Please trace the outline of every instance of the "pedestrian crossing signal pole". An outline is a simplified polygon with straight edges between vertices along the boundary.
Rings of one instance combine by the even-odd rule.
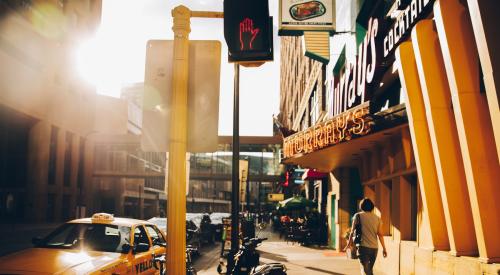
[[[239,155],[240,151],[239,144],[239,63],[234,63],[234,90],[233,113],[233,133],[232,156],[232,186],[231,209],[231,249],[228,258],[228,267],[227,274],[231,274],[234,266],[234,256],[239,248],[239,192],[240,188],[239,169]]]
[[[224,35],[228,49],[228,62],[234,62],[234,94],[233,117],[232,186],[231,211],[231,248],[228,258],[228,265],[227,274],[233,274],[234,265],[234,257],[239,248],[239,218],[240,198],[239,159],[240,155],[239,140],[239,88],[240,64],[249,67],[256,67],[262,65],[266,61],[272,61],[273,57],[272,18],[269,17],[269,13],[268,0],[224,0]],[[234,274],[239,274],[236,270]]]

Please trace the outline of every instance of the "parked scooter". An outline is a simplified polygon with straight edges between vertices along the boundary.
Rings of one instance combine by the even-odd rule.
[[[251,274],[250,271],[255,267],[259,265],[260,255],[256,250],[256,247],[263,241],[268,239],[266,238],[250,238],[252,239],[245,238],[243,243],[240,247],[239,251],[235,254],[234,259],[234,266],[231,274]]]
[[[197,252],[196,251],[198,250],[191,246],[187,246],[186,251],[186,275],[197,275],[197,270],[193,267],[192,262],[192,254]],[[162,275],[166,275],[165,265],[166,261],[165,254],[157,255],[153,255],[153,265],[156,269],[160,271],[159,274]]]
[[[280,263],[269,263],[267,264],[259,265],[253,269],[251,274],[254,275],[284,275],[288,274],[286,272],[287,270],[285,265]]]
[[[257,246],[263,242],[261,241],[267,240],[267,238],[245,238],[242,243],[238,251],[234,257],[234,266],[230,274],[237,275],[286,275],[286,266],[280,263],[271,263],[259,265],[260,255],[256,250]],[[217,267],[218,273],[223,274],[227,274],[227,268],[222,260]]]

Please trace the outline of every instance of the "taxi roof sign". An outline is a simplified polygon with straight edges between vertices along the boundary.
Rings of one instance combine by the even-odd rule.
[[[113,214],[105,213],[96,213],[94,214],[93,214],[91,219],[93,223],[106,223],[114,221],[114,216]]]

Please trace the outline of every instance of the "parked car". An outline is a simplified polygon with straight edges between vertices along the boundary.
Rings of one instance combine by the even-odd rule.
[[[232,215],[229,213],[213,212],[215,213],[211,213],[210,216],[211,222],[214,228],[214,236],[215,240],[221,241],[222,240],[223,228],[223,224],[222,219],[224,218],[228,218]]]
[[[157,272],[152,265],[152,255],[165,253],[165,248],[161,244],[165,244],[165,238],[156,225],[146,221],[124,218],[117,218],[110,214],[102,213],[97,213],[90,218],[78,219],[70,221],[57,228],[47,236],[43,238],[33,238],[34,247],[9,255],[0,258],[0,274],[118,274],[153,274]]]
[[[200,227],[202,218],[204,214],[202,213],[186,213],[186,220],[189,220],[194,222],[197,227]]]
[[[199,227],[191,220],[186,220],[186,245],[193,247],[193,253],[199,255],[201,246],[202,245],[201,234]],[[154,217],[148,220],[150,222],[157,225],[162,231],[166,236],[167,232],[166,230],[167,226],[167,218]]]

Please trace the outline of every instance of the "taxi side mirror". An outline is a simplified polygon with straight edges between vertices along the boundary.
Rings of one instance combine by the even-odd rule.
[[[148,245],[150,244],[143,243],[139,243],[135,245],[134,246],[134,253],[140,253],[149,251],[150,246]]]

